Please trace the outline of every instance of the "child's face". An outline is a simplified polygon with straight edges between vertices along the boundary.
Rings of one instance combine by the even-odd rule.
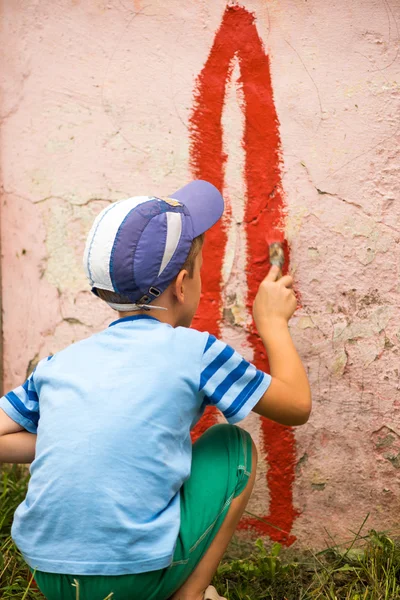
[[[187,277],[186,279],[185,300],[182,317],[179,324],[186,327],[190,327],[191,323],[199,305],[202,285],[201,284],[201,269],[203,260],[202,253],[202,249],[196,256],[194,267],[193,277]]]

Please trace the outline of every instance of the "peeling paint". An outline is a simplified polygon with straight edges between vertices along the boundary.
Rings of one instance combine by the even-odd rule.
[[[385,425],[377,431],[373,432],[371,438],[375,446],[375,450],[378,456],[381,456],[385,459],[396,469],[400,469],[400,436],[392,429]]]
[[[70,201],[49,198],[42,210],[43,218],[46,225],[46,252],[48,257],[44,274],[45,279],[62,293],[66,291],[74,293],[86,287],[86,278],[82,268],[82,246],[84,245],[87,233],[96,215],[106,205],[104,201],[90,200],[78,205],[68,202]]]

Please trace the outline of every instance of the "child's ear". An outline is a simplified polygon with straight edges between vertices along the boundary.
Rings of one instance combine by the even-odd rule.
[[[179,273],[175,280],[173,290],[174,295],[179,303],[183,304],[185,300],[185,288],[186,280],[188,276],[188,270],[182,269]]]

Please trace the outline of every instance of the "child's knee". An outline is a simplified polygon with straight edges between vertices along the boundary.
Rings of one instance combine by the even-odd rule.
[[[257,466],[258,454],[257,449],[251,436],[247,431],[237,426],[226,423],[221,423],[211,426],[199,439],[197,443],[213,446],[216,451],[217,447],[224,448],[230,454],[237,454],[239,457],[243,451],[245,459],[249,451],[251,451],[251,462],[246,460],[246,467],[254,473]]]
[[[238,441],[243,441],[247,436],[251,438],[250,434],[246,431],[235,425],[232,425],[228,423],[220,423],[210,427],[201,437],[200,440],[203,439],[215,440],[221,443],[227,443],[225,444],[230,445]]]
[[[236,431],[240,429],[236,425],[232,425],[228,423],[219,423],[212,426],[206,431],[204,435],[216,436],[219,438],[230,438],[239,434]]]

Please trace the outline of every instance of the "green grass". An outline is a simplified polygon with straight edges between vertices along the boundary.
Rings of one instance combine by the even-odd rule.
[[[267,549],[262,540],[256,542],[254,551],[244,559],[225,560],[219,567],[215,580],[220,594],[224,594],[230,600],[400,600],[400,546],[396,544],[386,535],[371,531],[365,536],[356,538],[360,545],[359,549],[349,548],[345,549],[331,548],[321,553],[304,553],[297,560],[292,556],[291,560],[281,558],[281,549],[278,543]]]
[[[1,600],[11,599],[16,600],[42,600],[43,596],[36,590],[31,587],[31,575],[21,556],[10,538],[10,532],[14,511],[25,496],[28,479],[27,468],[16,466],[10,467],[2,466],[0,482],[0,596]]]
[[[366,518],[359,530],[346,545],[333,545],[322,552],[314,553],[310,552],[295,556],[292,550],[282,550],[278,543],[268,547],[261,539],[250,547],[239,540],[231,546],[229,553],[219,568],[214,581],[218,591],[230,600],[400,600],[400,543],[391,539],[389,535],[372,531],[365,533]],[[0,600],[43,600],[43,595],[33,586],[30,573],[10,537],[10,531],[14,510],[24,497],[28,480],[27,469],[17,466],[9,467],[3,466],[0,478]],[[241,558],[246,545],[246,558]]]

